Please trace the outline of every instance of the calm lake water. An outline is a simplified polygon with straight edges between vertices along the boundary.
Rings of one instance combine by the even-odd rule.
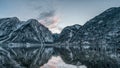
[[[83,66],[78,66],[67,64],[62,60],[60,56],[54,57],[54,56],[48,61],[49,62],[45,64],[41,67],[39,68],[88,68],[86,66],[82,65]]]

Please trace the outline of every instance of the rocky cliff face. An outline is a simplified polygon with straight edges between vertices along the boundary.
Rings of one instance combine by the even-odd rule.
[[[9,42],[16,43],[52,43],[53,41],[52,33],[47,29],[49,28],[47,28],[41,24],[36,20],[35,19],[31,19],[25,22],[26,21],[19,21],[19,19],[15,17],[11,18],[8,18],[0,19],[0,42],[3,43],[11,43]]]
[[[58,43],[62,43],[69,42],[74,35],[75,37],[75,35],[82,26],[77,24],[74,25],[65,27],[60,34],[57,40],[55,41]]]
[[[91,44],[93,40],[93,42],[98,41],[99,43],[100,40],[105,39],[107,40],[106,36],[107,38],[109,35],[109,40],[111,36],[111,40],[114,36],[114,39],[116,35],[119,35],[120,23],[120,8],[111,8],[107,10],[94,18],[89,21],[84,25],[83,26],[76,35],[77,36],[73,36],[71,42],[81,42],[79,41],[84,42],[82,41],[91,42]]]

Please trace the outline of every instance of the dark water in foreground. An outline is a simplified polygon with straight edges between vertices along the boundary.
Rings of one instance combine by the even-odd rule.
[[[82,68],[86,68],[84,67],[87,66],[87,68],[120,68],[120,53],[117,51],[115,50],[118,48],[113,47],[112,49],[108,49],[111,47],[106,48],[90,46],[81,46],[78,44],[53,44],[47,45],[49,44],[44,45],[40,44],[17,44],[13,43],[15,44],[0,44],[0,67],[3,68],[41,68],[60,68],[81,68],[81,66],[81,65],[85,65],[86,66],[82,66]],[[52,57],[56,55],[59,57]],[[79,65],[80,67],[78,67]]]

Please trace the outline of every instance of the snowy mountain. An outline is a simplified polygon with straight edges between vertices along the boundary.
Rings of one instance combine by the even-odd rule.
[[[47,29],[49,28],[47,28],[41,24],[36,20],[35,19],[31,19],[25,22],[26,21],[20,21],[18,18],[14,17],[12,18],[6,18],[0,19],[0,42],[3,43],[7,43],[5,42],[10,43],[8,42],[17,43],[52,43],[53,41],[52,33]]]
[[[110,42],[111,43],[117,43],[118,45],[120,38],[120,7],[117,8],[116,6],[115,8],[111,8],[102,13],[89,21],[84,25],[83,25],[76,35],[72,37],[71,41],[69,42],[82,42],[82,43],[86,42],[93,45],[94,44],[96,43],[101,44],[102,42],[106,43]],[[111,41],[112,40],[114,41]]]
[[[81,27],[81,25],[77,24],[74,25],[65,27],[60,34],[58,40],[57,38],[56,42],[64,43],[65,42],[69,42],[72,37],[75,36],[75,35]]]

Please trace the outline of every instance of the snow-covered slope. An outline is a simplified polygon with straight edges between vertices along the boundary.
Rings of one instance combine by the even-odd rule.
[[[113,7],[115,8],[111,8],[102,13],[89,21],[84,25],[82,27],[75,36],[73,36],[70,42],[82,42],[86,41],[87,42],[92,42],[90,43],[97,41],[99,42],[99,40],[106,39],[108,39],[105,37],[109,35],[109,36],[112,40],[113,36],[115,38],[116,35],[119,35],[120,29],[120,7]],[[117,42],[117,39],[116,40]]]
[[[60,43],[69,42],[72,37],[75,36],[75,35],[82,26],[78,24],[76,24],[74,25],[65,27],[60,34],[57,40],[56,39],[57,44],[59,42]]]
[[[47,28],[41,24],[36,20],[35,19],[31,19],[25,22],[26,21],[19,21],[19,19],[15,17],[11,18],[6,18],[0,19],[0,42],[3,43],[7,43],[11,42],[16,43],[52,43],[53,41],[52,33],[47,29],[49,28]]]

